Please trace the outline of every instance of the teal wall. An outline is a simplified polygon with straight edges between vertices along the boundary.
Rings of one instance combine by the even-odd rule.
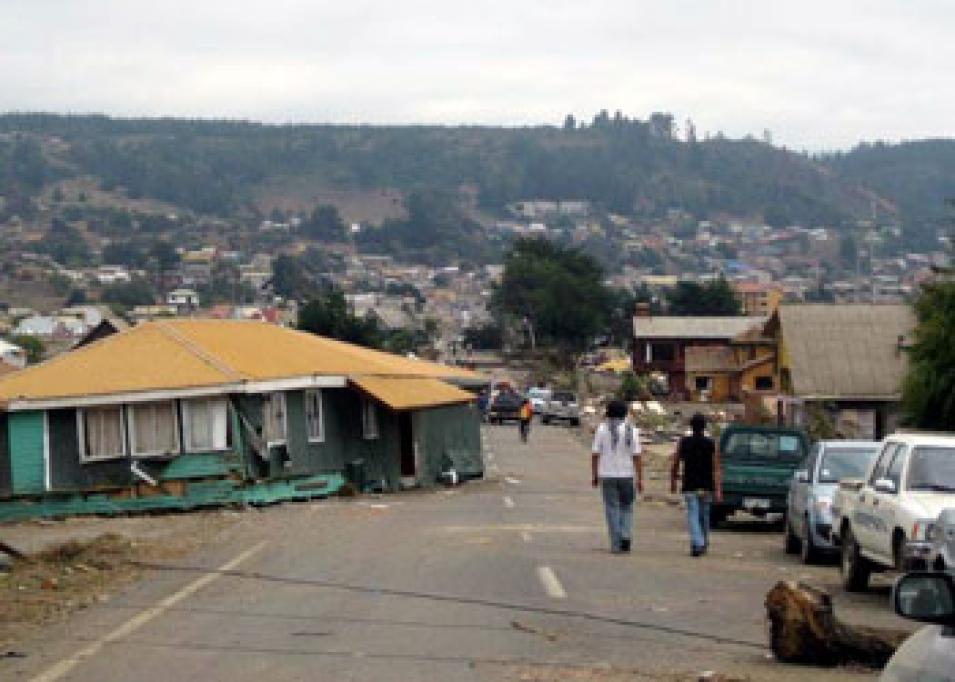
[[[483,476],[483,459],[481,451],[480,422],[476,407],[472,404],[442,407],[418,411],[413,414],[413,432],[419,455],[418,483],[426,487],[435,484],[441,472],[449,462],[461,475],[467,478]]]
[[[10,445],[12,490],[14,494],[31,494],[44,492],[44,413],[40,411],[8,413],[8,436]]]
[[[8,416],[4,413],[0,413],[0,497],[4,497],[9,496],[12,492],[11,465],[8,432]]]

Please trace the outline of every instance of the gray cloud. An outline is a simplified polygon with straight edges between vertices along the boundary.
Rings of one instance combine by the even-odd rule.
[[[0,0],[0,110],[96,111],[117,115],[166,115],[249,118],[277,122],[462,123],[518,125],[560,121],[567,112],[587,117],[604,107],[643,117],[659,109],[695,119],[698,129],[737,135],[772,130],[777,142],[811,149],[845,147],[861,139],[893,139],[952,135],[955,95],[948,86],[955,45],[948,34],[955,23],[955,7],[943,0],[805,0],[799,3],[746,0],[609,1],[523,0],[452,1],[408,0],[401,2],[289,0],[249,3],[220,0],[144,2],[140,0]]]

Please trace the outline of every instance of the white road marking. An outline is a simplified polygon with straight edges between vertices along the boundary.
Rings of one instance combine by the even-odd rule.
[[[30,682],[55,682],[71,672],[74,667],[97,654],[105,645],[115,642],[133,633],[181,601],[220,578],[223,572],[230,571],[263,549],[268,542],[264,541],[246,550],[210,573],[205,574],[159,602],[155,605],[140,612],[119,626],[69,657],[62,660],[38,675],[30,679]]]
[[[506,508],[513,508],[515,507],[515,503],[513,499],[509,496],[504,496],[503,501],[504,504]]]
[[[555,599],[566,599],[567,595],[564,589],[553,570],[548,566],[538,566],[537,573],[539,578],[548,596]]]
[[[523,542],[527,543],[531,543],[532,537],[530,533],[526,531],[521,531],[521,535]]]
[[[518,479],[508,476],[507,475],[504,479],[506,483],[513,485],[520,485],[522,482]]]

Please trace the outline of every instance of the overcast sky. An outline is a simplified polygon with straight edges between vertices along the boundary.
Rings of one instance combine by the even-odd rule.
[[[271,0],[262,3],[227,0],[0,0],[0,110],[244,118],[274,122],[502,124],[560,123],[567,112],[588,119],[601,107],[644,118],[654,111],[671,111],[680,123],[691,117],[699,132],[722,130],[731,137],[770,130],[776,143],[815,150],[849,147],[858,141],[955,135],[955,3],[948,0],[616,0],[389,0]]]

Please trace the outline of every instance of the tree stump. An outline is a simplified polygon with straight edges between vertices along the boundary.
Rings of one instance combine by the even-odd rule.
[[[777,659],[783,662],[827,666],[853,664],[876,668],[882,668],[909,633],[901,631],[850,625],[842,622],[835,616],[830,595],[823,591],[802,583],[781,580],[767,593],[765,604],[770,624],[770,646]]]

